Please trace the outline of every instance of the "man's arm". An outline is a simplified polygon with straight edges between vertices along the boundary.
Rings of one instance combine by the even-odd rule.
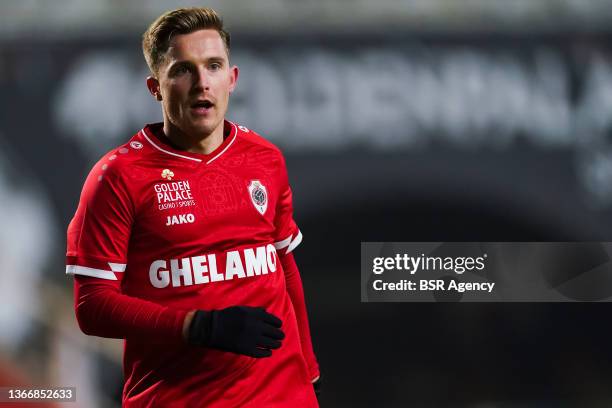
[[[295,311],[303,354],[308,366],[310,379],[313,382],[317,381],[320,375],[319,365],[313,350],[303,287],[299,271],[292,253],[283,254],[279,252],[281,261],[285,275],[287,290]]]
[[[282,321],[262,308],[245,306],[235,306],[220,310],[196,310],[188,311],[166,307],[152,302],[122,294],[117,281],[75,275],[75,310],[79,326],[85,334],[113,338],[135,338],[150,342],[179,342],[231,352],[256,358],[270,357],[273,349],[280,348],[284,334],[280,328]]]
[[[183,338],[183,330],[188,312],[163,306],[152,302],[122,294],[120,290],[118,281],[108,280],[85,276],[74,275],[75,312],[79,326],[85,334],[111,338],[136,338],[151,341],[156,339],[167,342],[180,342]]]

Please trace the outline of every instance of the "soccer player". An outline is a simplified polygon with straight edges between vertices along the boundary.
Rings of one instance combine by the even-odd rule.
[[[145,81],[150,92],[161,104],[164,123],[148,124],[123,145],[105,154],[87,176],[75,216],[68,227],[66,273],[74,275],[76,318],[84,334],[125,339],[123,407],[318,407],[313,385],[319,379],[319,368],[312,347],[301,279],[292,252],[303,238],[292,216],[292,198],[284,158],[278,148],[247,128],[225,120],[229,97],[236,85],[239,69],[229,63],[230,38],[216,12],[208,8],[188,8],[167,12],[154,21],[143,36],[143,51],[152,75]]]

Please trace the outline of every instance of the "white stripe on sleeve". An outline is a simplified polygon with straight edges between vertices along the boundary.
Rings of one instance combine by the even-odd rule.
[[[115,276],[115,272],[124,272],[126,268],[126,264],[108,263],[112,270],[105,270],[99,269],[76,265],[66,265],[66,274],[73,275],[81,275],[93,277],[110,280],[117,280],[117,277]]]
[[[280,249],[284,248],[290,245],[291,241],[292,235],[281,241],[275,242],[274,245],[275,249],[279,250]]]
[[[112,271],[115,272],[124,272],[125,270],[127,265],[125,264],[121,264],[108,262],[109,266],[110,266]]]
[[[291,242],[288,247],[286,251],[286,255],[287,254],[293,251],[301,242],[303,238],[301,231],[298,230],[298,234]]]

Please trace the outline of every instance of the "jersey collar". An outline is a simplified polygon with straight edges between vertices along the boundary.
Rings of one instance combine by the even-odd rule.
[[[203,154],[190,152],[178,149],[172,145],[163,132],[163,123],[147,124],[140,132],[146,141],[156,149],[162,153],[193,162],[203,163],[208,165],[224,154],[231,146],[235,141],[237,137],[237,128],[235,124],[227,120],[224,120],[224,134],[227,134],[221,145],[209,154]]]

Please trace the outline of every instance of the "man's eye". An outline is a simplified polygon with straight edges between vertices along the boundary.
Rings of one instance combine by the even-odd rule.
[[[180,75],[184,74],[188,72],[188,68],[185,66],[180,66],[175,68],[173,73],[176,75]]]
[[[222,68],[220,67],[222,67],[220,63],[213,63],[211,64],[210,65],[210,69],[213,70],[218,70]]]

